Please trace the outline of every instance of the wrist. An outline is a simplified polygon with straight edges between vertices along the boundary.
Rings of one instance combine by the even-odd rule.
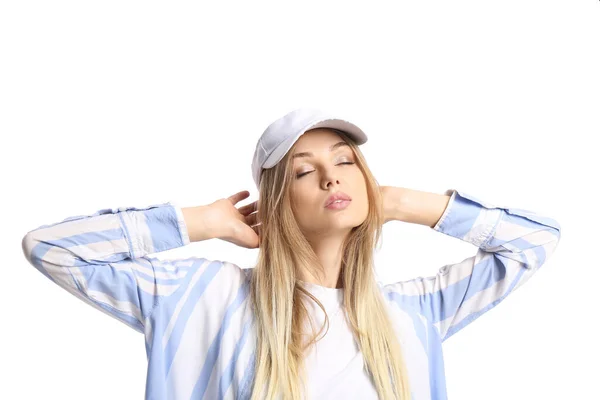
[[[199,206],[182,208],[182,212],[188,232],[190,242],[196,242],[211,239],[215,237],[208,223],[206,217],[208,210],[207,206],[203,205]]]
[[[434,193],[404,188],[401,188],[397,195],[396,207],[394,213],[396,219],[405,222],[429,226],[432,228],[436,225],[449,203],[450,196],[443,194]]]

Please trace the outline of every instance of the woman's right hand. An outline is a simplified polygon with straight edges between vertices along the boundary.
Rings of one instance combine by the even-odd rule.
[[[260,244],[258,232],[257,219],[257,201],[236,209],[235,205],[249,196],[249,191],[241,191],[227,198],[223,198],[204,206],[184,208],[183,211],[191,241],[195,241],[204,240],[210,238],[216,238],[224,240],[245,248],[258,248]]]

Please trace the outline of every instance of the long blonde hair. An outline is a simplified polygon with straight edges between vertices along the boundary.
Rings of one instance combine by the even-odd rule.
[[[308,395],[304,359],[306,349],[316,342],[325,325],[308,340],[304,340],[303,326],[309,315],[304,301],[310,298],[324,311],[328,327],[329,319],[323,305],[319,300],[297,283],[300,271],[306,271],[320,281],[325,274],[320,262],[295,220],[291,206],[290,187],[294,178],[292,156],[297,141],[276,166],[262,171],[258,204],[259,234],[261,239],[257,263],[250,275],[250,305],[254,313],[257,344],[254,362],[255,370],[251,400],[280,398],[296,400]],[[364,174],[369,202],[368,216],[362,224],[353,228],[343,244],[341,279],[343,283],[346,318],[365,360],[365,366],[381,399],[408,400],[410,396],[408,373],[398,337],[387,312],[385,301],[376,281],[373,265],[373,250],[381,235],[384,215],[378,185],[357,145],[341,131],[334,130],[351,146],[358,166]]]

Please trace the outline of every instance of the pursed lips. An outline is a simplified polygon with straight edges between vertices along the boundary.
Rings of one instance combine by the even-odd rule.
[[[335,202],[346,201],[351,201],[351,198],[346,194],[342,192],[338,192],[329,197],[325,204],[325,208],[326,207]]]

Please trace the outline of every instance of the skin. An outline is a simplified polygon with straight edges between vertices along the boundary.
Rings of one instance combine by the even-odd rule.
[[[360,225],[368,216],[368,201],[366,183],[363,173],[357,165],[353,150],[348,146],[342,146],[330,152],[330,146],[343,140],[337,132],[324,128],[319,128],[305,132],[297,141],[295,153],[310,152],[314,155],[294,158],[294,174],[295,178],[291,187],[292,209],[299,226],[321,262],[326,273],[325,282],[316,282],[310,275],[300,273],[300,280],[331,288],[341,288],[340,276],[343,241],[353,228]],[[327,198],[336,191],[342,191],[352,198],[348,207],[342,210],[332,210],[324,207]],[[305,172],[311,172],[299,177],[296,176]],[[341,164],[345,162],[352,162],[355,164]]]

